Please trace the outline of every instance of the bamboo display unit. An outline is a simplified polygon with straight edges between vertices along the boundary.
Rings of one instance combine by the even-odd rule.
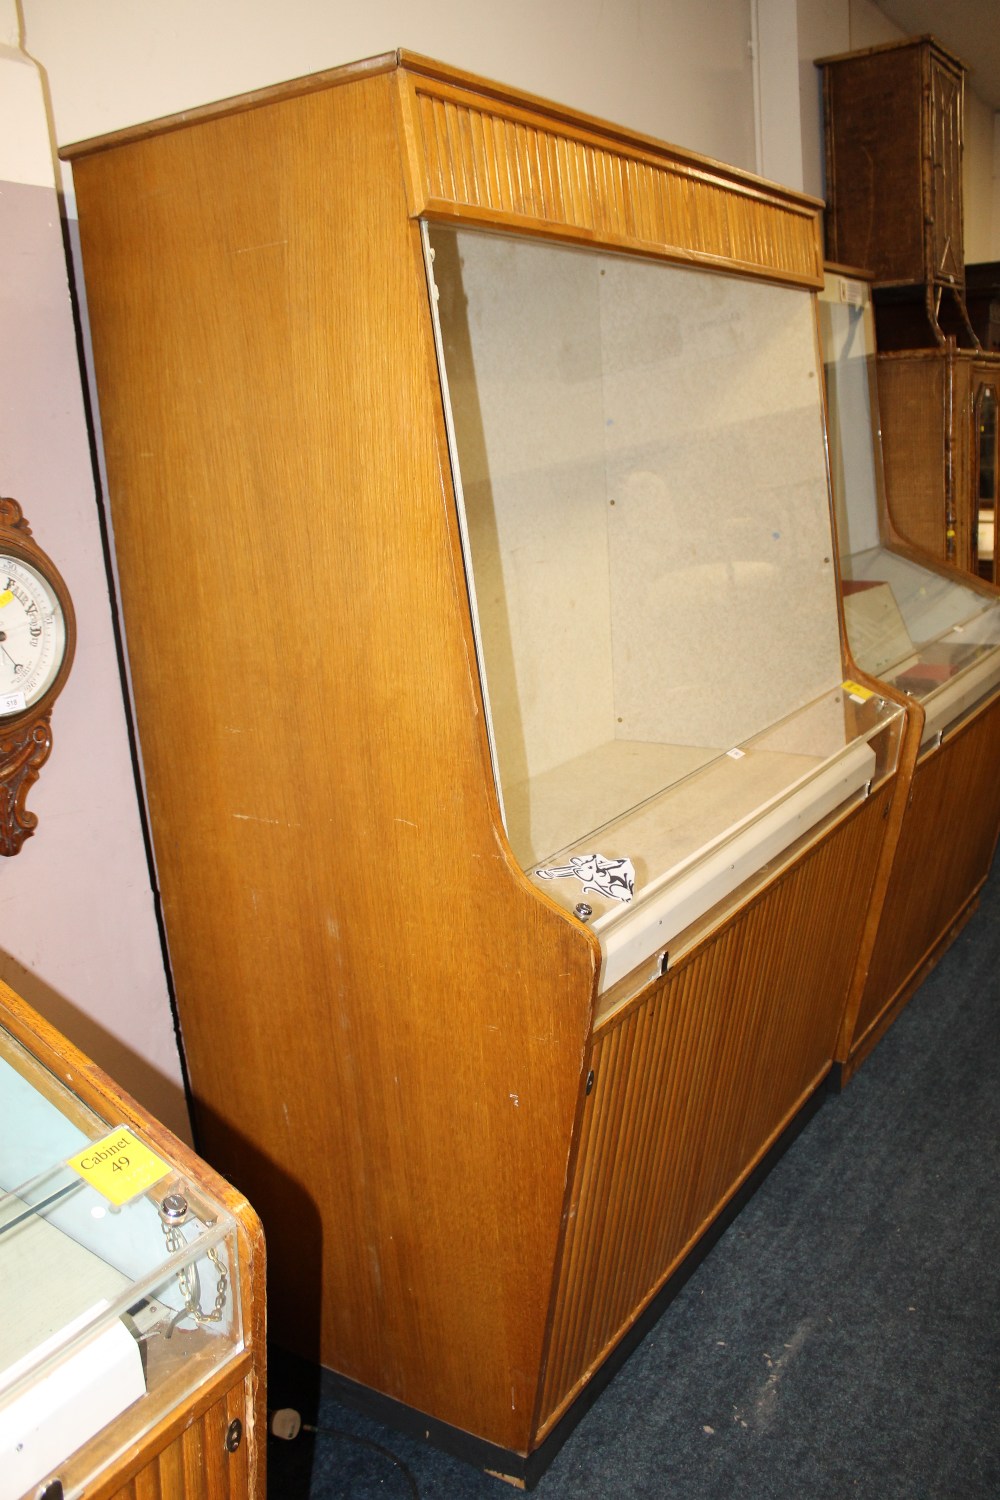
[[[831,267],[820,306],[830,421],[830,446],[848,634],[855,657],[869,672],[910,695],[920,722],[920,751],[895,851],[886,850],[885,899],[873,905],[837,1053],[844,1080],[857,1068],[974,909],[977,894],[989,873],[1000,830],[1000,596],[995,589],[944,564],[940,536],[926,535],[924,548],[913,546],[911,518],[920,500],[911,493],[929,476],[919,468],[929,421],[906,424],[916,455],[906,474],[888,473],[900,449],[886,440],[883,373],[903,356],[877,357],[869,287],[860,275]],[[945,361],[935,350],[929,357],[939,370]],[[940,436],[931,432],[931,451]]]
[[[266,1440],[264,1247],[259,1219],[244,1198],[139,1106],[0,981],[0,1112],[4,1127],[0,1156],[0,1273],[5,1289],[0,1380],[0,1441],[22,1440],[15,1456],[0,1466],[0,1493],[21,1496],[25,1463],[34,1463],[43,1439],[51,1450],[66,1442],[67,1420],[87,1436],[23,1492],[31,1496],[84,1496],[94,1500],[264,1500]],[[94,1188],[77,1178],[61,1159],[125,1126],[169,1168],[169,1174],[130,1202],[104,1211]],[[108,1337],[128,1340],[141,1338],[145,1392],[101,1425],[83,1426],[78,1410],[88,1408],[87,1388],[111,1384],[116,1366],[105,1355]],[[183,1230],[169,1254],[156,1206],[172,1194],[189,1210],[187,1233],[215,1230],[215,1247],[195,1261],[194,1279],[179,1285]],[[26,1344],[36,1326],[51,1335],[11,1366],[9,1355]],[[213,1266],[224,1266],[228,1280],[215,1282],[209,1307],[207,1274]],[[197,1323],[184,1308],[199,1293],[205,1298]],[[45,1293],[29,1297],[27,1283],[33,1274],[44,1283]],[[116,1317],[114,1298],[128,1305],[130,1319]],[[98,1286],[109,1311],[96,1321]],[[120,1324],[135,1319],[131,1335]],[[157,1314],[152,1324],[139,1307]]]
[[[122,603],[164,916],[203,1150],[254,1197],[268,1233],[273,1337],[338,1373],[346,1393],[522,1485],[534,1482],[593,1393],[822,1094],[912,740],[903,698],[860,673],[842,649],[816,345],[820,205],[705,159],[403,52],[311,77],[72,148]]]
[[[831,262],[867,268],[878,287],[922,287],[927,320],[939,343],[944,343],[939,321],[944,293],[973,341],[964,302],[964,236],[962,173],[965,65],[931,36],[919,36],[816,61],[822,72],[826,155],[826,253]]]
[[[952,341],[944,348],[922,348],[878,353],[877,377],[886,490],[895,524],[900,534],[924,551],[969,573],[979,574],[981,557],[992,564],[988,574],[992,582],[993,536],[998,466],[998,397],[1000,393],[1000,355],[957,348]]]

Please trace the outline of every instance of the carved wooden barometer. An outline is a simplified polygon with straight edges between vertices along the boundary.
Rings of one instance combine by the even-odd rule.
[[[75,619],[71,599],[61,575],[36,542],[16,500],[0,497],[0,855],[15,856],[37,825],[37,816],[25,808],[26,798],[53,746],[50,720],[52,707],[68,676],[75,648]]]

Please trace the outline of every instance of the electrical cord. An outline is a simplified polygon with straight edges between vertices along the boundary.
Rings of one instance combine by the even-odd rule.
[[[283,1408],[268,1414],[268,1429],[274,1436],[286,1441],[292,1441],[303,1431],[319,1436],[329,1436],[360,1444],[378,1453],[399,1469],[407,1481],[413,1500],[421,1500],[416,1480],[408,1465],[388,1448],[378,1442],[337,1427],[316,1426],[303,1422],[298,1412],[292,1408]]]

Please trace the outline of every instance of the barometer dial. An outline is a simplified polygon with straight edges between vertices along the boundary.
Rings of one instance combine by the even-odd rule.
[[[12,555],[0,553],[0,718],[22,713],[39,701],[54,684],[65,659],[67,640],[66,620],[62,606],[53,587],[38,569],[28,562]]]

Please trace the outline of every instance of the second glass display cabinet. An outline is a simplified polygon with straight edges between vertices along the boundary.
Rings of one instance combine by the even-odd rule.
[[[398,52],[72,149],[124,617],[178,1006],[206,1150],[250,1191],[269,1235],[271,1336],[335,1370],[351,1397],[521,1483],[537,1477],[600,1384],[733,1211],[741,1190],[822,1097],[901,779],[906,700],[862,672],[842,649],[815,323],[822,205],[672,147],[410,54]],[[272,584],[301,625],[295,643],[247,632]],[[170,653],[181,576],[189,630],[213,650]]]
[[[897,522],[895,500],[908,515],[907,496],[885,495],[878,411],[875,336],[868,282],[856,273],[831,267],[819,305],[829,410],[831,468],[837,516],[846,627],[853,656],[866,671],[908,694],[920,708],[920,750],[879,925],[869,931],[837,1055],[847,1073],[857,1066],[971,911],[977,891],[988,875],[1000,825],[1000,597],[996,590],[946,566],[905,539]]]

